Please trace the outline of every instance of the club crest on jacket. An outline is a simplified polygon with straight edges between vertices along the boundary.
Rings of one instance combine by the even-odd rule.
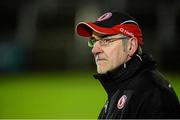
[[[127,100],[127,96],[125,95],[121,96],[122,97],[118,100],[117,107],[118,109],[122,109],[124,106]]]

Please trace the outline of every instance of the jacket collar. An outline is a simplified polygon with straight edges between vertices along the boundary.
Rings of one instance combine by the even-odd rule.
[[[106,91],[108,95],[108,97],[110,97],[119,89],[125,89],[125,87],[130,81],[129,77],[130,78],[140,70],[140,68],[149,67],[147,66],[152,67],[153,63],[154,65],[152,58],[147,55],[148,54],[144,54],[140,56],[134,55],[126,64],[126,68],[124,68],[124,65],[122,65],[111,71],[106,72],[108,73],[102,74],[98,74],[94,75],[94,78],[99,80]]]

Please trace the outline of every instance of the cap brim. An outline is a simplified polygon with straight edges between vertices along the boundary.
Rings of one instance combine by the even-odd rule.
[[[105,27],[101,27],[95,24],[96,23],[89,22],[85,23],[87,22],[79,22],[81,23],[77,24],[76,29],[76,31],[80,36],[89,37],[91,36],[93,31],[94,31],[101,34],[107,35],[116,34],[120,32],[115,30],[114,29]]]

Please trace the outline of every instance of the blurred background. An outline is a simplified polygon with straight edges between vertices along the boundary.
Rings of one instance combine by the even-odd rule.
[[[117,11],[126,12],[137,19],[142,28],[143,34],[143,51],[152,54],[157,61],[158,67],[165,77],[171,81],[180,99],[180,69],[179,65],[180,57],[179,53],[180,51],[180,33],[180,0],[153,0],[149,1],[141,0],[60,0],[1,0],[0,3],[0,77],[0,118],[80,118],[97,118],[98,115],[106,99],[106,94],[99,82],[91,76],[96,73],[96,68],[91,51],[87,46],[87,39],[77,36],[75,29],[76,24],[81,21],[94,21],[103,13],[110,11]]]

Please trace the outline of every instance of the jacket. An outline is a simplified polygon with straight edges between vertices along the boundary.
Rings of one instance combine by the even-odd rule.
[[[126,68],[122,65],[115,69],[105,74],[97,74],[93,76],[100,81],[106,92],[108,97],[106,102],[99,115],[98,119],[127,119],[134,118],[132,119],[146,118],[150,119],[155,118],[159,119],[166,118],[180,118],[180,105],[177,97],[171,85],[168,81],[164,79],[163,75],[157,70],[156,62],[152,58],[152,57],[146,54],[139,56],[133,56],[131,60],[126,63]]]

